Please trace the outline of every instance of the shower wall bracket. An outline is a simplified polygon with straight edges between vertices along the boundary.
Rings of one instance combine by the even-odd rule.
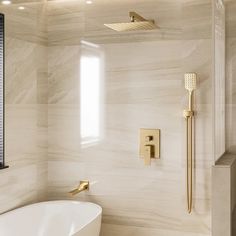
[[[187,119],[190,117],[193,117],[194,115],[194,111],[188,110],[184,110],[183,113],[184,118]]]

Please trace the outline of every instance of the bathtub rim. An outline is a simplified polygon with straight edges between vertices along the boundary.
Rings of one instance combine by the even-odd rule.
[[[74,203],[79,204],[77,203],[83,204],[83,203],[94,206],[97,211],[91,219],[88,223],[90,223],[94,220],[100,215],[102,215],[102,207],[99,205],[98,204],[86,201],[67,200],[49,200],[51,201],[46,201],[38,202],[22,206],[21,206],[17,208],[11,209],[8,211],[4,212],[0,214],[0,221],[1,219],[1,218],[9,215],[14,213],[15,212],[20,212],[24,210],[25,209],[42,205],[49,204],[55,205],[59,203]]]
[[[5,217],[9,215],[14,214],[14,212],[20,212],[28,208],[35,207],[37,206],[51,204],[51,205],[63,203],[84,204],[83,203],[93,206],[94,208],[95,206],[95,214],[92,214],[92,217],[88,220],[87,224],[84,225],[72,234],[73,235],[77,233],[82,230],[94,221],[99,218],[100,218],[101,221],[102,213],[102,208],[100,205],[90,202],[86,201],[82,201],[70,200],[66,199],[68,200],[56,200],[44,201],[30,204],[20,207],[16,208],[0,214],[0,221],[2,217]]]

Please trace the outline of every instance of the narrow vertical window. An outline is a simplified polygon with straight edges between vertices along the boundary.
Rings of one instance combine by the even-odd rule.
[[[4,15],[2,14],[0,14],[0,169],[6,168],[4,157],[5,159],[4,152]]]
[[[82,56],[80,62],[80,105],[81,111],[80,124],[80,128],[82,144],[90,144],[98,141],[100,136],[100,62],[99,57],[94,56],[90,55],[91,56]]]

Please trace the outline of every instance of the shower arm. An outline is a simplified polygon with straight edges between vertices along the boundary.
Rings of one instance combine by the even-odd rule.
[[[129,14],[131,21],[132,22],[147,21],[148,21],[148,20],[139,15],[135,12],[129,12]]]

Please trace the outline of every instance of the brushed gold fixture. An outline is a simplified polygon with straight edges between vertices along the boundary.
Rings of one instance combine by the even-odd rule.
[[[193,92],[196,88],[196,83],[197,77],[196,73],[187,73],[184,75],[185,81],[185,87],[188,91],[189,92],[188,97],[188,109],[183,111],[183,115],[186,120],[186,147],[187,163],[186,161],[187,167],[187,174],[186,178],[187,192],[187,202],[188,212],[191,213],[193,204],[193,199],[192,201],[193,195],[193,170],[194,150],[194,134],[193,136],[194,128],[194,119],[193,100]]]
[[[129,12],[129,17],[130,15],[131,22],[122,23],[104,24],[107,27],[113,30],[120,32],[124,31],[141,30],[151,30],[159,28],[155,25],[155,24],[154,20],[148,20],[139,15],[135,12]]]
[[[82,181],[81,180],[79,186],[75,189],[74,189],[68,193],[71,194],[73,196],[83,191],[88,190],[89,190],[89,181],[85,180]]]
[[[140,129],[140,156],[144,158],[144,161],[145,165],[151,165],[151,159],[154,158],[160,158],[160,130],[158,129]]]

